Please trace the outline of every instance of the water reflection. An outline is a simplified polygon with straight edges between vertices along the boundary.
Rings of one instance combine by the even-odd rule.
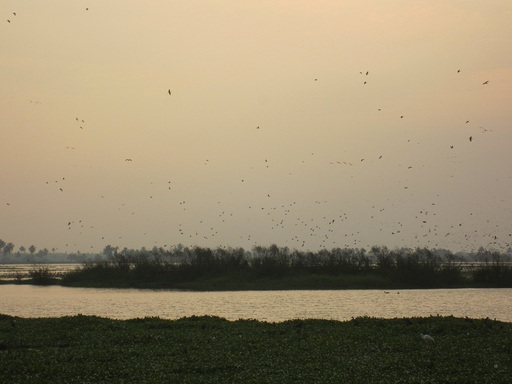
[[[0,280],[21,280],[29,278],[30,271],[36,271],[42,268],[44,268],[51,272],[54,276],[59,277],[65,273],[73,270],[83,265],[82,264],[72,263],[67,263],[63,264],[0,264]]]
[[[344,320],[359,316],[368,316],[389,318],[437,315],[451,315],[459,317],[488,318],[512,322],[512,311],[509,305],[512,295],[512,289],[471,289],[409,290],[384,292],[380,290],[302,291],[259,291],[211,292],[156,291],[128,289],[105,289],[69,288],[57,286],[43,287],[19,285],[1,285],[0,290],[0,313],[25,317],[54,317],[80,314],[122,319],[150,316],[172,319],[196,315],[214,315],[232,320],[252,318],[265,321],[276,322],[299,318],[310,318]]]

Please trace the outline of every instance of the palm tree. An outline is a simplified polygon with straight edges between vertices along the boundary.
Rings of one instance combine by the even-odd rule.
[[[4,255],[8,255],[12,252],[14,248],[14,244],[10,242],[5,245],[4,245],[3,249],[3,253]]]
[[[114,247],[110,245],[107,245],[104,247],[103,254],[109,259],[116,255],[117,253],[118,247]]]

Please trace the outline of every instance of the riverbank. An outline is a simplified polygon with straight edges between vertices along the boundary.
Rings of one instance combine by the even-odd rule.
[[[359,318],[345,322],[318,320],[296,320],[279,323],[268,323],[251,320],[229,321],[214,317],[193,317],[176,320],[165,320],[154,318],[119,320],[83,316],[31,319],[0,315],[0,382],[19,383],[34,383],[47,381],[73,383],[101,382],[118,383],[163,383],[174,382],[219,383],[237,382],[252,383],[272,382],[289,383],[347,382],[354,383],[429,383],[433,382],[454,383],[508,383],[511,375],[512,359],[512,324],[489,320],[479,320],[445,317],[394,319]],[[419,333],[429,333],[436,341],[429,342],[422,339]]]
[[[58,284],[71,287],[172,289],[205,291],[232,290],[267,290],[368,289],[486,288],[512,288],[512,266],[509,255],[491,251],[479,250],[479,263],[470,263],[455,260],[453,255],[429,249],[405,249],[391,250],[374,246],[369,253],[362,249],[337,249],[314,252],[293,251],[273,245],[267,248],[257,247],[249,252],[242,249],[220,248],[213,249],[196,247],[165,253],[116,253],[111,255],[108,261],[86,263],[72,270],[57,274],[45,266],[35,266],[24,279],[19,273],[15,282],[43,285]]]
[[[187,278],[163,277],[157,274],[142,277],[135,272],[125,271],[122,276],[112,273],[110,277],[102,273],[95,274],[96,269],[105,269],[101,266],[85,267],[79,267],[76,271],[66,272],[57,277],[43,267],[31,271],[29,277],[17,279],[0,279],[0,284],[39,285],[58,285],[68,287],[85,288],[154,289],[196,291],[239,291],[262,290],[329,290],[352,289],[373,289],[386,290],[409,289],[446,289],[469,288],[509,288],[511,284],[475,281],[468,276],[451,283],[439,282],[420,283],[398,281],[389,276],[384,276],[377,273],[349,274],[340,274],[294,273],[281,276],[263,276],[246,272],[205,274],[195,278]]]

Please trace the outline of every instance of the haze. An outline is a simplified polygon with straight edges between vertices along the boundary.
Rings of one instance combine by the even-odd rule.
[[[4,1],[0,3],[0,77],[1,139],[0,238],[21,245],[65,251],[101,252],[105,245],[133,248],[175,245],[245,247],[274,244],[300,249],[373,246],[447,248],[453,251],[509,247],[512,239],[511,123],[512,119],[512,3],[508,1],[238,1]]]

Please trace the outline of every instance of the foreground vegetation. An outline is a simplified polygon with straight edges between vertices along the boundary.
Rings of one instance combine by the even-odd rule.
[[[153,318],[118,320],[81,316],[54,318],[28,319],[0,315],[0,382],[7,383],[153,383],[419,383],[509,383],[512,376],[512,324],[495,321],[439,317],[400,319],[357,318],[346,322],[319,320],[296,320],[279,323],[267,323],[250,320],[229,321],[213,317],[195,317],[172,320]],[[420,332],[432,335],[436,341],[429,343],[420,337]]]
[[[512,268],[508,254],[482,250],[478,252],[479,262],[472,265],[460,262],[453,254],[425,249],[405,249],[393,250],[383,247],[373,247],[368,253],[363,249],[334,249],[330,251],[308,252],[293,251],[273,245],[269,247],[255,247],[250,253],[242,249],[221,248],[213,249],[200,247],[177,249],[173,251],[149,253],[121,253],[113,252],[105,262],[86,263],[80,268],[67,274],[58,282],[42,270],[33,271],[32,282],[37,284],[58,283],[69,286],[155,288],[206,290],[291,289],[361,289],[365,288],[380,289],[484,287],[512,287]]]

